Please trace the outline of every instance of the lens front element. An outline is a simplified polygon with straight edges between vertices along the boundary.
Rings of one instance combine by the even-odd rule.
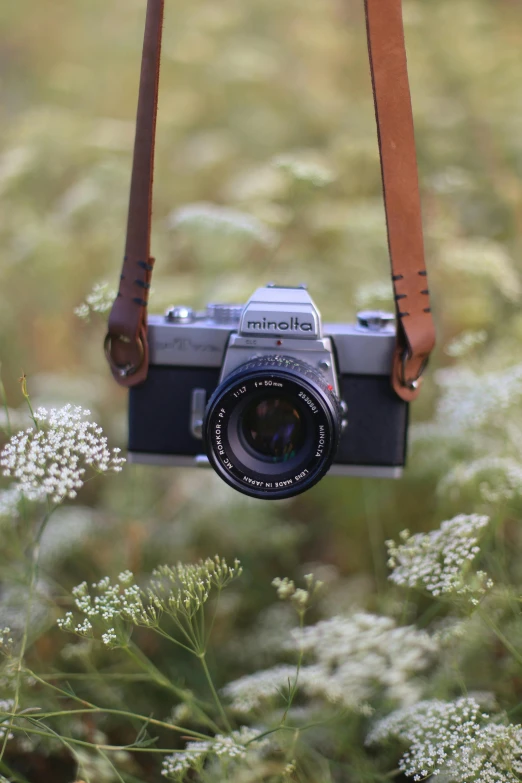
[[[284,356],[270,356],[254,359],[239,368],[218,387],[208,404],[203,428],[208,457],[212,466],[227,483],[250,496],[276,499],[296,495],[316,483],[327,471],[333,460],[339,440],[341,414],[337,398],[320,373],[304,362]]]
[[[298,409],[291,400],[279,397],[254,399],[245,409],[240,424],[240,428],[249,447],[262,458],[275,463],[285,462],[296,456],[303,444],[305,428],[303,418]]]

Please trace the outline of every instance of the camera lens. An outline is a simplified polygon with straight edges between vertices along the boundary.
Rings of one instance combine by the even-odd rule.
[[[281,397],[254,399],[246,408],[243,414],[240,426],[249,447],[263,458],[275,463],[282,463],[294,458],[302,446],[304,441],[305,426],[303,419],[299,411],[292,401]]]
[[[225,481],[240,491],[251,496],[276,499],[295,495],[307,489],[324,476],[333,461],[341,433],[339,401],[321,373],[304,362],[286,356],[267,356],[254,359],[241,366],[218,386],[208,403],[203,426],[203,433],[210,463]]]

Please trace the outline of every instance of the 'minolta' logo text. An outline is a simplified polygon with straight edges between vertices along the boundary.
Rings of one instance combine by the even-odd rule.
[[[262,320],[252,321],[247,321],[247,328],[253,330],[293,331],[314,332],[315,328],[313,323],[305,321],[306,322],[300,322],[298,317],[292,317],[287,321],[268,321],[264,316]]]

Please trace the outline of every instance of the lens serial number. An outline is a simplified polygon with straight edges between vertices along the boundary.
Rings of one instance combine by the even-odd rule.
[[[300,391],[298,395],[310,408],[314,414],[318,412],[318,408],[310,398],[302,391]]]

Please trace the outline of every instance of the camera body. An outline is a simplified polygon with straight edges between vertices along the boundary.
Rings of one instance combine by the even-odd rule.
[[[394,316],[379,312],[360,312],[357,324],[325,324],[305,287],[292,288],[269,285],[256,291],[245,306],[209,305],[202,314],[185,307],[173,307],[163,316],[149,316],[150,366],[146,382],[129,390],[129,462],[179,466],[207,466],[211,464],[234,488],[257,497],[285,497],[305,490],[328,471],[335,475],[386,478],[400,478],[405,461],[409,406],[391,389],[390,374],[395,343]]]

